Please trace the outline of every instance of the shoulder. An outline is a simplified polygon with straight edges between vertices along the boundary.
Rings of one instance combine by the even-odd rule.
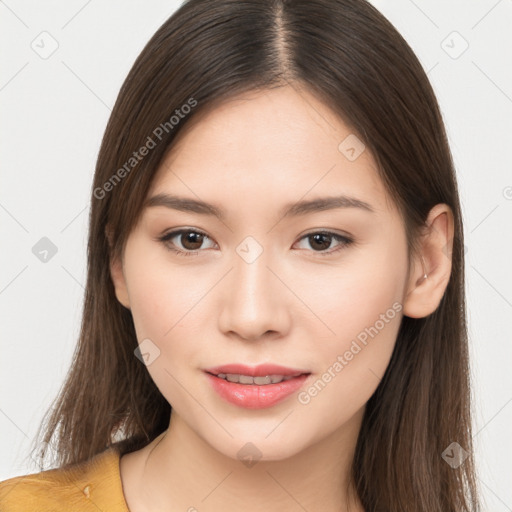
[[[106,512],[128,512],[128,508],[124,499],[119,470],[119,454],[117,450],[112,447],[83,462],[62,468],[52,469],[33,474],[18,476],[0,482],[0,511],[5,512],[55,512],[75,510],[85,512],[102,510]]]

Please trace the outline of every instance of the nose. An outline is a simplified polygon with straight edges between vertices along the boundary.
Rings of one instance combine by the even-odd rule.
[[[290,328],[291,323],[289,302],[294,295],[286,288],[286,277],[279,276],[280,272],[276,264],[271,261],[269,251],[264,250],[260,256],[250,263],[235,253],[233,259],[233,268],[224,279],[220,301],[219,328],[226,336],[247,341],[255,341],[265,338],[278,338],[286,335]]]

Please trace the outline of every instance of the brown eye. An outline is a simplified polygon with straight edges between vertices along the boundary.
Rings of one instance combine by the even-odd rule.
[[[325,250],[329,248],[332,240],[332,236],[327,234],[320,233],[316,234],[310,235],[308,237],[310,244],[313,249]]]
[[[191,232],[185,232],[181,233],[179,238],[181,242],[183,247],[188,250],[196,250],[200,248],[203,242],[204,235],[200,233],[189,231]]]
[[[345,248],[351,244],[353,240],[345,236],[331,232],[314,232],[304,236],[300,241],[306,240],[309,247],[315,252],[322,256],[327,256]],[[333,241],[338,242],[337,245],[334,245],[334,249],[329,250]]]
[[[167,233],[158,239],[169,249],[179,255],[188,256],[192,256],[200,253],[204,242],[210,240],[211,243],[216,244],[206,234],[196,230],[190,229],[181,229]],[[304,236],[301,240],[307,240],[310,248],[319,255],[323,256],[327,256],[343,249],[353,243],[352,239],[333,232],[314,232]],[[333,250],[328,250],[334,240],[338,243]]]
[[[204,242],[211,239],[204,233],[190,229],[182,229],[167,233],[158,239],[169,249],[181,255],[194,255],[201,249]]]

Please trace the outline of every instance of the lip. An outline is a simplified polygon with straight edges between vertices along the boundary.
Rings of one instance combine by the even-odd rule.
[[[222,398],[230,403],[246,409],[261,409],[270,407],[288,398],[291,394],[300,389],[311,374],[311,372],[305,370],[290,368],[272,364],[264,364],[253,367],[237,364],[229,364],[206,369],[204,371],[213,389]],[[260,376],[274,375],[293,376],[291,379],[278,383],[262,385],[233,383],[216,376],[220,373],[229,373],[246,375],[255,377]]]
[[[291,376],[300,375],[306,373],[310,373],[308,370],[291,368],[273,364],[263,364],[252,367],[240,364],[228,364],[226,365],[218,366],[205,369],[204,371],[211,374],[217,375],[220,373],[240,374],[255,377],[259,376],[276,375]]]

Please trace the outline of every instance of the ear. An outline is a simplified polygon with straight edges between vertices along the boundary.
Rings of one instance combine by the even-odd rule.
[[[113,248],[113,234],[111,226],[107,225],[105,229],[105,233],[109,246],[110,261],[109,265],[111,278],[114,286],[116,297],[121,304],[128,309],[130,309],[129,298],[125,277],[123,271],[123,264],[114,253]]]
[[[430,211],[426,221],[425,232],[422,236],[420,252],[411,263],[411,270],[407,284],[403,310],[404,315],[414,318],[422,318],[428,316],[437,309],[447,287],[451,273],[452,263],[451,257],[453,245],[454,229],[453,213],[447,204],[438,204]]]

